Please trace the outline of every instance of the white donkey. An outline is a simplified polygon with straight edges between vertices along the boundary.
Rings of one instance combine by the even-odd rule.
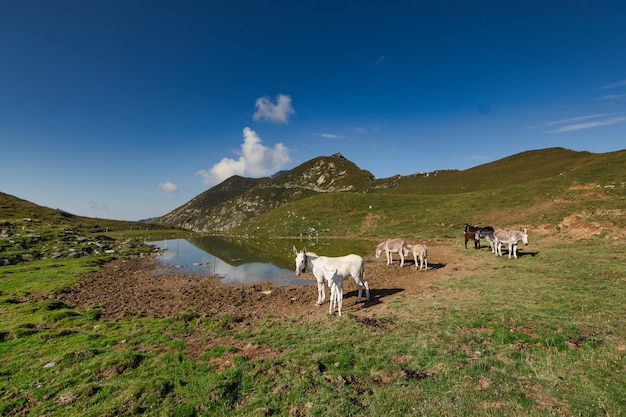
[[[391,265],[393,262],[393,253],[399,253],[401,260],[400,266],[403,267],[404,263],[405,254],[407,253],[405,240],[400,238],[394,239],[387,239],[377,245],[375,254],[376,258],[380,257],[383,251],[385,251],[387,258],[387,265]]]
[[[354,254],[338,257],[319,256],[312,252],[306,252],[306,248],[298,252],[294,245],[293,250],[296,255],[295,262],[296,265],[295,272],[298,276],[308,267],[310,271],[316,279],[318,288],[318,298],[316,305],[321,305],[325,299],[324,281],[325,277],[324,271],[324,267],[330,270],[336,270],[334,275],[340,275],[344,278],[348,276],[352,276],[357,286],[358,290],[357,303],[361,300],[363,287],[366,292],[366,298],[369,302],[370,294],[368,284],[363,278],[364,272],[364,261],[362,257]],[[331,286],[329,281],[329,287]]]
[[[411,254],[413,255],[415,264],[415,269],[418,269],[418,258],[419,260],[419,270],[420,272],[424,266],[426,271],[428,267],[427,254],[427,249],[426,245],[422,244],[418,244],[410,245],[410,244],[406,246],[407,251],[406,255]]]
[[[510,260],[512,254],[517,260],[517,245],[519,240],[523,241],[524,245],[528,245],[528,237],[526,228],[522,228],[517,230],[507,230],[499,229],[495,230],[494,235],[494,240],[495,252],[496,256],[502,256],[502,244],[509,244],[508,257]]]
[[[328,281],[330,288],[331,294],[330,299],[329,314],[333,314],[333,310],[336,304],[338,312],[338,316],[342,316],[343,294],[343,286],[344,276],[340,274],[337,274],[338,269],[329,269],[324,265],[324,278]]]

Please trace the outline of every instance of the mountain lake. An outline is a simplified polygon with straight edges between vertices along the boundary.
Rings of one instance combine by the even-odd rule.
[[[145,243],[164,249],[155,257],[164,267],[173,268],[181,272],[195,273],[220,276],[222,284],[243,284],[261,281],[271,281],[276,285],[292,284],[297,285],[310,284],[312,278],[308,272],[301,278],[294,273],[295,265],[294,245],[298,251],[305,247],[309,251],[328,256],[340,256],[350,253],[355,253],[364,257],[374,253],[377,242],[372,240],[332,239],[311,238],[307,239],[279,239],[229,238],[214,236],[202,236],[185,239],[179,239],[152,241]]]

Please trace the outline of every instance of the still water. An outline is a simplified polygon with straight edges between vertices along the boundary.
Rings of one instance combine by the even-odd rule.
[[[299,278],[294,272],[295,268],[293,246],[299,250],[304,247],[321,255],[336,256],[351,253],[355,253],[364,256],[373,251],[374,244],[370,241],[331,240],[261,239],[230,239],[212,236],[206,236],[187,239],[177,239],[146,242],[164,249],[156,258],[165,266],[176,267],[178,271],[221,276],[220,282],[224,284],[250,283],[260,281],[271,281],[278,285],[294,284],[296,285],[309,284],[314,280],[308,272]]]

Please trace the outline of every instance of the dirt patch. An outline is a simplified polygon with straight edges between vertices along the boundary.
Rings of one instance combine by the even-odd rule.
[[[329,291],[326,287],[326,303],[316,308],[317,287],[314,279],[308,271],[301,278],[310,279],[310,284],[277,286],[270,282],[232,285],[220,284],[218,277],[165,270],[152,255],[134,258],[112,261],[96,272],[83,276],[81,281],[56,298],[70,306],[85,309],[99,309],[103,317],[110,319],[128,319],[135,316],[161,318],[182,314],[192,313],[202,316],[219,316],[230,314],[244,324],[259,321],[271,316],[301,320],[318,320],[328,313]],[[384,256],[377,260],[373,255],[365,257],[365,278],[369,283],[371,298],[369,302],[356,303],[357,289],[352,279],[344,281],[344,297],[343,312],[355,314],[356,319],[373,326],[384,325],[375,319],[384,314],[389,302],[398,297],[419,298],[422,302],[449,297],[451,302],[459,295],[445,294],[437,285],[453,276],[463,276],[477,270],[481,257],[468,256],[474,249],[462,249],[463,242],[460,236],[458,240],[437,240],[407,243],[425,243],[428,247],[428,272],[416,271],[412,259],[401,268],[397,258],[393,265],[387,265]],[[592,215],[585,212],[569,215],[558,225],[519,225],[530,228],[532,242],[538,237],[545,242],[555,240],[589,237],[604,233],[609,237],[617,239],[626,235],[625,231],[615,226],[612,220],[623,217],[625,210],[599,210]],[[484,246],[485,256],[492,256]],[[593,222],[591,218],[599,219],[603,222]]]
[[[171,269],[163,272],[163,268],[153,255],[128,259],[116,260],[106,264],[101,270],[83,276],[79,282],[57,297],[67,305],[84,309],[99,309],[103,317],[110,319],[128,319],[135,316],[161,318],[192,312],[202,316],[218,316],[229,314],[246,323],[252,323],[273,316],[303,320],[316,320],[328,313],[329,291],[326,287],[326,303],[321,307],[316,307],[317,293],[316,282],[308,271],[303,276],[310,279],[310,284],[277,286],[270,282],[233,285],[219,284],[219,277],[177,272]],[[477,260],[468,256],[453,254],[453,248],[441,243],[427,243],[429,250],[429,271],[416,271],[412,259],[401,268],[398,261],[388,266],[384,258],[376,259],[373,255],[365,258],[365,276],[370,288],[371,298],[369,302],[356,303],[357,289],[353,280],[349,279],[344,282],[344,298],[343,313],[353,313],[357,319],[375,323],[375,318],[384,313],[389,302],[398,296],[427,298],[437,292],[437,284],[453,276],[464,274],[475,269]]]
[[[576,240],[596,236],[605,235],[617,239],[625,237],[624,231],[615,225],[614,221],[624,216],[625,212],[624,210],[615,209],[611,210],[607,209],[599,209],[592,213],[584,211],[578,213],[574,213],[564,218],[557,226],[563,233]]]

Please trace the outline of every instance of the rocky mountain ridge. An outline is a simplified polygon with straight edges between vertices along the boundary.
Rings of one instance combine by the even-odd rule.
[[[173,225],[198,232],[224,232],[236,227],[248,220],[261,214],[294,201],[320,193],[328,193],[365,191],[373,186],[375,179],[369,171],[362,170],[342,155],[338,153],[331,156],[315,158],[287,171],[282,172],[273,177],[253,179],[234,176],[195,197],[187,203],[159,218],[158,223]]]

